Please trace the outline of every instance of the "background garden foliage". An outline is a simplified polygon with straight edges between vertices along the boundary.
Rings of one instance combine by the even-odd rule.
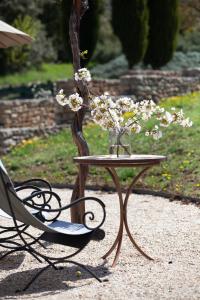
[[[146,51],[147,46],[148,42],[148,18],[149,16],[147,4],[147,0],[134,0],[130,1],[126,0],[122,2],[121,0],[112,0],[112,23],[115,33],[119,38],[121,42],[123,51],[128,61],[130,69],[134,65],[142,60]]]
[[[148,45],[146,53],[144,58],[144,62],[147,66],[149,64],[155,69],[160,67],[164,65],[169,61],[170,61],[176,48],[177,41],[178,35],[179,21],[179,17],[178,6],[179,0],[167,0],[163,1],[159,0],[148,0],[149,16],[149,28]]]
[[[95,72],[100,74],[97,65],[107,63],[119,66],[122,62],[126,70],[128,67],[157,68],[164,67],[173,69],[173,56],[178,58],[178,62],[174,68],[182,67],[180,61],[185,60],[187,67],[192,66],[199,62],[200,42],[200,36],[199,32],[200,24],[200,2],[195,0],[89,0],[90,8],[84,16],[81,22],[80,43],[80,47],[81,51],[88,50],[87,59],[82,60],[82,66],[90,62],[89,67],[95,66]],[[22,0],[0,0],[0,19],[9,23],[28,33],[34,37],[34,41],[31,45],[27,46],[16,47],[0,51],[0,70],[1,74],[16,71],[23,71],[24,69],[41,68],[44,63],[71,63],[71,52],[69,42],[68,23],[72,2],[72,0],[34,0],[30,1]],[[114,61],[110,63],[111,59],[115,59]],[[108,71],[108,77],[114,77],[110,76]]]

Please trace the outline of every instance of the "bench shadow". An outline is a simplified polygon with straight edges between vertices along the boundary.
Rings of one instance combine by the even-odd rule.
[[[35,282],[24,292],[15,293],[19,289],[23,289],[25,286],[31,279],[41,268],[36,268],[29,270],[16,272],[8,275],[0,282],[0,297],[3,298],[7,296],[14,296],[27,295],[31,294],[37,296],[38,293],[51,294],[55,294],[60,293],[61,290],[68,290],[76,288],[83,286],[92,284],[92,281],[86,283],[85,280],[91,278],[94,282],[97,282],[89,273],[75,266],[68,264],[64,264],[62,270],[55,270],[52,268],[47,269],[41,276],[35,280]],[[95,267],[88,265],[84,265],[92,271],[103,281],[108,281],[108,279],[103,278],[112,273],[105,267],[105,263],[102,264]],[[77,271],[81,271],[81,276],[78,277],[76,273]]]
[[[7,252],[2,251],[4,252],[0,252],[0,270],[10,270],[19,268],[19,267],[23,262],[25,258],[25,253],[19,253],[11,255],[9,255],[3,259],[1,261],[1,256],[2,256]]]

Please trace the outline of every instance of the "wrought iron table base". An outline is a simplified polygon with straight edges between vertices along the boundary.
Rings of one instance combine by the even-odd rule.
[[[113,267],[115,266],[119,258],[120,251],[122,243],[124,227],[130,240],[135,248],[146,258],[150,260],[154,260],[153,259],[143,251],[136,242],[131,234],[128,224],[127,215],[127,208],[129,197],[134,185],[144,172],[148,170],[151,167],[147,166],[149,167],[144,168],[132,181],[128,188],[124,199],[123,198],[121,187],[120,183],[119,178],[115,169],[116,168],[106,167],[107,172],[108,171],[112,178],[115,185],[119,200],[120,208],[120,221],[119,230],[116,238],[113,244],[110,249],[102,258],[105,259],[116,249],[115,257],[113,261],[112,266]]]
[[[120,156],[122,157],[117,157],[113,155],[103,155],[101,156],[88,156],[78,157],[74,158],[74,161],[79,164],[79,174],[80,178],[79,187],[81,196],[85,195],[84,194],[85,186],[84,174],[83,170],[84,166],[89,166],[102,167],[106,169],[110,175],[112,179],[115,186],[119,201],[120,212],[120,216],[119,227],[117,235],[111,247],[107,252],[102,258],[105,259],[109,256],[115,251],[115,256],[112,265],[113,268],[118,261],[122,244],[124,229],[127,234],[129,239],[134,247],[146,258],[150,260],[154,260],[149,255],[144,252],[134,239],[129,228],[127,216],[127,208],[129,197],[132,191],[135,184],[138,180],[148,169],[161,163],[161,162],[167,158],[165,156],[151,155],[131,155],[130,157]],[[143,169],[134,177],[132,181],[129,185],[125,194],[125,197],[123,197],[119,177],[116,171],[116,168],[120,168],[123,167],[139,167]],[[82,208],[77,208],[76,215],[76,219],[79,223],[81,220],[81,215],[83,215],[84,211]]]

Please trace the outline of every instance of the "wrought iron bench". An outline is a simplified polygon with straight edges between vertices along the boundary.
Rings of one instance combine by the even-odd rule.
[[[62,207],[60,198],[56,193],[51,190],[35,190],[27,197],[23,199],[20,199],[3,165],[0,163],[0,209],[12,218],[14,225],[12,229],[11,238],[3,237],[1,232],[0,239],[0,246],[5,246],[7,243],[11,249],[6,253],[0,257],[1,260],[8,255],[18,251],[25,251],[27,252],[40,262],[46,262],[46,266],[40,269],[40,270],[26,285],[22,290],[25,291],[35,280],[35,279],[47,269],[51,267],[58,269],[57,265],[61,263],[72,263],[84,269],[100,282],[102,281],[90,270],[85,266],[70,259],[72,257],[84,249],[91,239],[93,235],[103,224],[105,220],[105,206],[101,200],[95,197],[86,197],[78,199],[72,203]],[[101,219],[98,225],[94,229],[85,224],[87,215],[90,220],[94,220],[94,213],[90,211],[86,212],[83,217],[83,224],[78,224],[65,221],[59,218],[63,212],[75,205],[87,201],[93,201],[99,205],[102,210]],[[69,246],[75,248],[74,253],[60,257],[53,257],[34,247],[34,245],[42,245],[40,242],[44,240],[53,243]],[[42,234],[36,237],[25,230],[27,226],[32,226],[42,231]],[[29,209],[38,210],[33,215]],[[57,207],[52,208],[52,203]],[[17,235],[17,241],[13,240]],[[101,213],[99,209],[97,213]]]

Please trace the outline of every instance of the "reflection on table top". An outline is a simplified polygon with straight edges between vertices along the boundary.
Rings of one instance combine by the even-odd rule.
[[[166,160],[166,156],[156,155],[135,154],[134,154],[130,156],[126,155],[120,155],[118,158],[117,155],[102,155],[86,156],[74,157],[74,162],[78,163],[82,165],[90,165],[109,166],[125,166],[129,167],[130,166],[147,165],[151,165],[158,164],[162,161]]]

